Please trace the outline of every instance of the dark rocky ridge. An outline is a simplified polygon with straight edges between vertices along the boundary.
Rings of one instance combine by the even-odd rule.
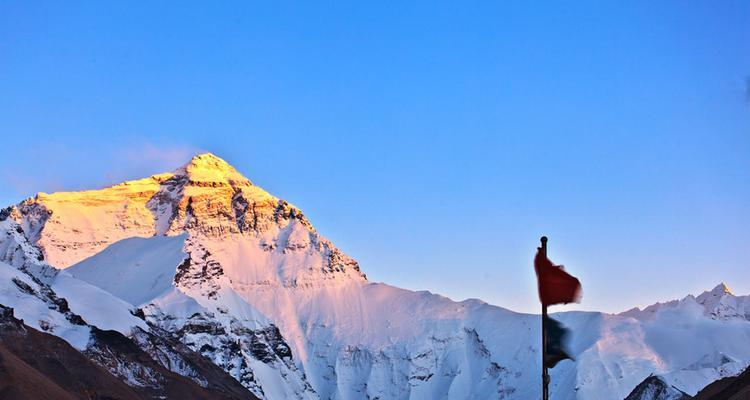
[[[736,377],[729,377],[718,380],[705,387],[692,398],[695,400],[745,400],[750,399],[750,367]]]
[[[204,375],[211,377],[211,384],[204,388],[190,380],[166,369],[152,358],[130,339],[116,332],[93,329],[91,347],[83,354],[56,336],[35,330],[14,317],[12,309],[0,305],[0,398],[5,399],[149,399],[153,398],[186,399],[252,399],[257,398],[211,363],[196,354],[192,359]],[[151,371],[154,381],[159,384],[151,386],[130,386],[114,375],[106,368],[113,362],[120,365],[139,366],[129,371]],[[108,355],[90,358],[93,352]]]
[[[663,379],[655,375],[651,375],[638,385],[624,400],[687,400],[691,399],[691,396],[672,386],[667,384]]]

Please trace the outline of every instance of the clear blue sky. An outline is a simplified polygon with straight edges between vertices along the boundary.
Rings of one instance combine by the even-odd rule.
[[[575,308],[614,311],[697,293],[725,280],[737,293],[750,294],[750,1],[543,2],[429,2],[349,4],[338,2],[274,5],[269,2],[176,3],[172,2],[29,2],[0,0],[0,204],[12,204],[36,192],[96,187],[175,168],[196,151],[211,151],[229,161],[257,184],[301,207],[321,232],[358,260],[372,280],[441,293],[456,299],[473,297],[520,311],[538,309],[531,259],[540,233],[550,235],[550,258],[563,264],[584,283],[584,300]]]

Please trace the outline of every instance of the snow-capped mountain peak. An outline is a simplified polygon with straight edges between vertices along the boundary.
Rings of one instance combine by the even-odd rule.
[[[695,298],[695,301],[703,307],[705,315],[715,319],[729,320],[730,319],[741,319],[750,320],[750,296],[735,296],[726,284],[721,283],[711,290],[704,292]]]
[[[250,181],[224,160],[211,153],[203,153],[195,156],[185,165],[174,171],[174,175],[188,177],[191,182],[195,184],[205,183],[220,184],[227,184],[233,186],[247,186],[252,185]]]
[[[693,309],[713,319],[724,320],[728,320],[737,319],[750,321],[750,296],[735,296],[725,283],[720,283],[711,290],[705,291],[697,296],[691,294],[686,296],[680,300],[672,300],[664,303],[658,302],[647,307],[642,310],[636,307],[618,315],[644,319],[652,318],[657,314],[661,312],[677,309]]]
[[[703,292],[702,294],[697,297],[697,302],[701,303],[710,298],[718,298],[722,297],[726,295],[734,296],[733,292],[730,289],[725,283],[721,282],[712,289],[713,290]]]
[[[262,399],[380,399],[491,398],[514,400],[539,397],[539,315],[517,313],[479,301],[456,302],[430,292],[415,292],[368,281],[355,261],[318,233],[299,208],[261,189],[220,158],[208,153],[197,155],[177,170],[96,190],[39,195],[0,212],[0,261],[40,279],[39,288],[47,284],[69,299],[69,308],[97,328],[114,329],[126,335],[135,324],[204,356]],[[750,350],[744,342],[750,333],[750,296],[734,296],[723,283],[709,292],[614,315],[590,312],[561,313],[555,316],[575,333],[571,349],[576,361],[564,361],[552,371],[554,400],[622,399],[651,374],[660,376],[645,384],[646,393],[664,383],[686,393],[695,393],[701,386],[750,362]],[[105,319],[114,309],[126,316],[116,325]],[[15,287],[8,297],[19,304],[26,294]],[[109,302],[92,301],[85,293],[105,293]],[[46,263],[67,271],[60,273]]]

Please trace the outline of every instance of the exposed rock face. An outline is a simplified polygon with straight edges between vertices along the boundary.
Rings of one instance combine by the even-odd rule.
[[[210,299],[216,299],[217,293],[221,287],[220,280],[223,276],[224,272],[220,264],[212,258],[210,253],[199,243],[192,240],[188,240],[185,245],[187,256],[177,267],[175,275],[173,280],[176,287],[185,289],[189,291],[196,291]]]
[[[665,382],[660,378],[656,376],[650,376],[635,388],[624,400],[690,400],[692,397]]]
[[[21,320],[14,318],[12,308],[0,306],[0,396],[4,399],[75,399],[98,398],[139,399],[146,398],[135,389],[130,387],[91,361],[63,340],[56,336],[38,331],[24,324]]]
[[[697,400],[745,400],[750,398],[750,367],[737,376],[723,378],[714,382],[703,389],[692,399]]]
[[[57,270],[51,267],[46,263],[44,255],[41,250],[30,241],[19,224],[7,217],[7,213],[5,219],[0,218],[0,261],[4,262],[13,266],[24,272],[28,273],[36,279],[49,283],[57,275]]]
[[[255,374],[256,369],[262,369],[265,373],[282,374],[284,388],[276,388],[275,393],[285,393],[285,397],[302,398],[312,398],[314,392],[307,382],[303,373],[297,369],[290,349],[276,327],[266,323],[265,327],[256,326],[258,321],[234,318],[230,309],[220,308],[213,312],[206,310],[194,312],[186,318],[175,317],[168,307],[161,304],[151,304],[143,310],[145,318],[173,341],[177,341],[211,361],[251,391],[261,397],[268,396],[263,389],[263,380]],[[214,298],[217,302],[221,302],[222,298]]]
[[[159,234],[175,234],[188,230],[194,235],[217,237],[242,233],[251,233],[260,234],[269,230],[273,227],[291,220],[299,220],[311,230],[311,225],[297,208],[255,186],[224,161],[210,154],[204,154],[195,157],[186,165],[178,169],[167,179],[162,182],[158,191],[148,200],[146,207],[152,212],[155,223],[155,231]]]
[[[190,355],[175,353],[169,359],[182,361],[179,367],[192,371],[192,381],[158,363],[131,340],[117,332],[93,329],[89,346],[81,353],[58,337],[35,330],[14,317],[12,308],[0,306],[0,393],[4,399],[78,399],[101,398],[134,399],[169,398],[214,399],[253,399],[253,395],[213,365],[192,359]],[[170,348],[162,344],[160,352]],[[204,376],[210,377],[211,384]]]

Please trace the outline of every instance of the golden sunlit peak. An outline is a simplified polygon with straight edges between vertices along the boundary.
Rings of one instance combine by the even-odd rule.
[[[193,156],[189,162],[182,167],[175,171],[175,174],[188,176],[192,182],[227,182],[237,184],[250,184],[249,180],[243,176],[233,167],[224,160],[211,153],[207,152]]]
[[[195,154],[190,160],[184,167],[190,167],[190,166],[203,168],[216,169],[233,169],[233,167],[226,162],[226,161],[210,152],[204,152],[206,153]]]
[[[720,283],[720,284],[715,287],[713,291],[716,292],[720,292],[728,294],[733,295],[733,294],[730,288],[723,282]]]

